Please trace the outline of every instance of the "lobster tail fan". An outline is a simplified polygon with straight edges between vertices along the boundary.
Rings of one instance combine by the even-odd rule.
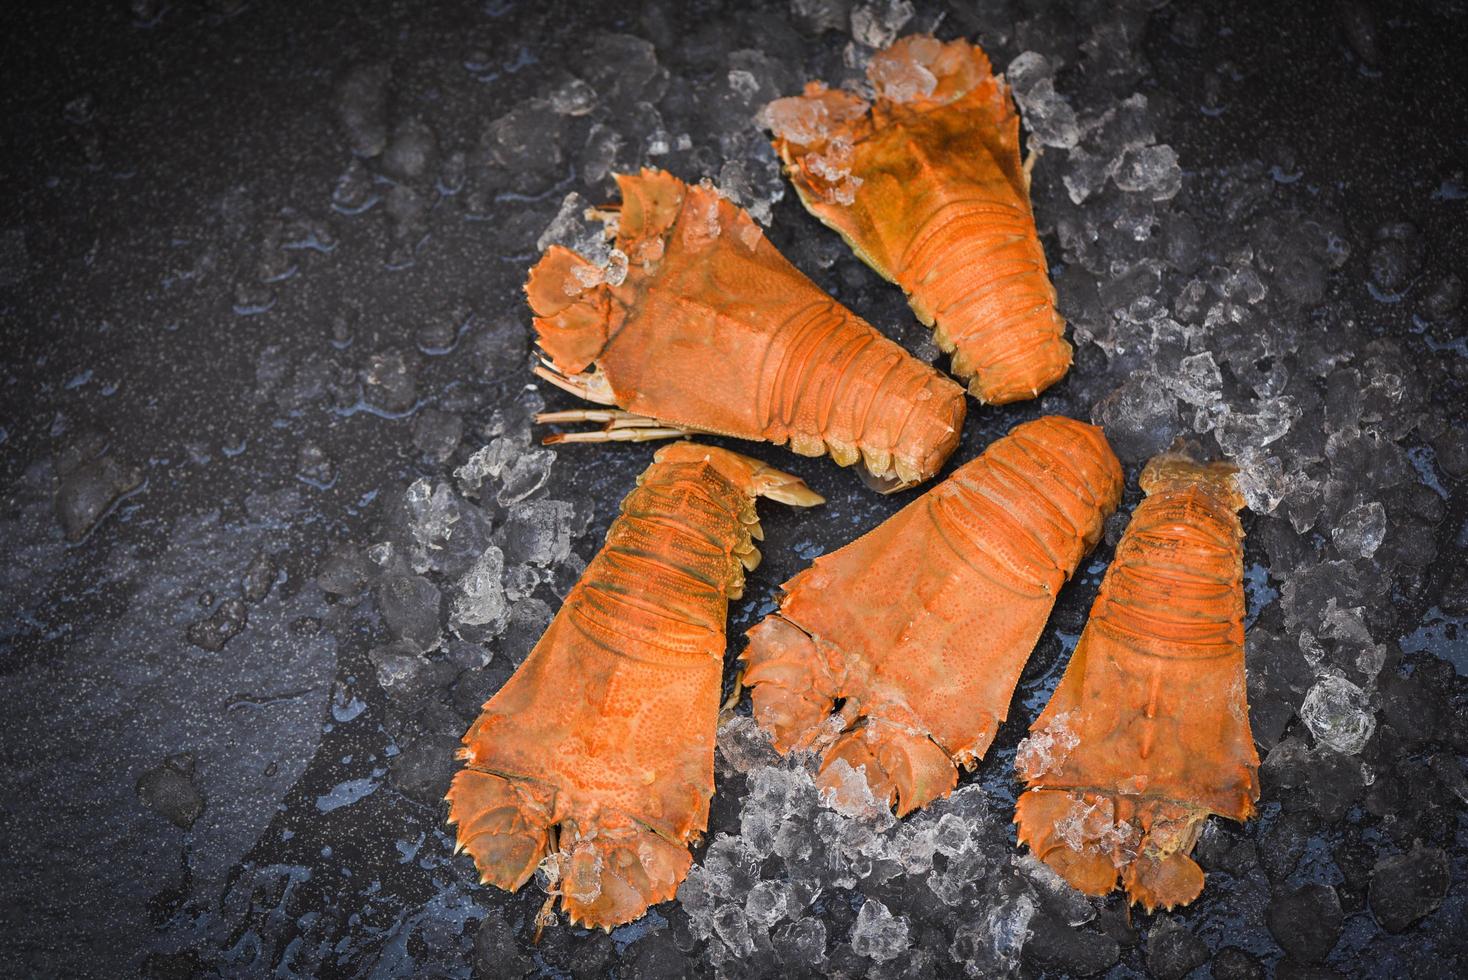
[[[1171,451],[1154,457],[1146,464],[1139,478],[1139,486],[1148,495],[1167,488],[1182,485],[1196,485],[1229,503],[1233,510],[1244,507],[1244,500],[1236,482],[1237,467],[1227,462],[1204,463],[1195,460],[1185,452]]]
[[[600,354],[620,322],[622,312],[604,285],[604,271],[577,253],[560,245],[550,246],[531,271],[525,289],[534,317],[537,342],[561,372],[572,376],[586,369]]]

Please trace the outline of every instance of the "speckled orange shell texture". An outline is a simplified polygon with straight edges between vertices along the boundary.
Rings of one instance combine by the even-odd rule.
[[[472,855],[484,881],[513,891],[523,885],[545,858],[554,855],[563,907],[572,921],[609,928],[640,916],[650,904],[672,898],[692,861],[686,844],[705,829],[713,783],[713,762],[728,598],[741,592],[744,567],[757,563],[754,497],[760,495],[806,507],[822,500],[797,479],[725,450],[682,442],[662,449],[623,504],[606,540],[534,649],[464,736],[460,757],[465,761],[447,796],[460,847]]]
[[[1259,763],[1249,726],[1245,682],[1240,498],[1228,464],[1202,465],[1168,453],[1149,462],[1140,481],[1148,496],[1137,508],[1121,540],[1065,676],[1016,757],[1017,770],[1028,787],[1017,803],[1019,840],[1080,891],[1101,896],[1121,884],[1131,901],[1152,909],[1189,903],[1201,893],[1205,876],[1189,854],[1209,813],[1245,821],[1254,811]]]
[[[1007,85],[993,75],[986,55],[963,39],[945,43],[923,34],[901,39],[873,57],[867,71],[877,94],[874,103],[813,81],[801,96],[775,101],[764,115],[774,134],[774,146],[807,209],[838,233],[869,266],[904,289],[918,318],[935,329],[935,339],[952,357],[952,371],[969,380],[970,391],[983,403],[1004,403],[1031,398],[1064,376],[1072,359],[1030,206],[1028,173],[1020,162],[1019,123]]]
[[[875,476],[907,484],[932,477],[957,445],[965,410],[962,390],[829,297],[780,255],[749,216],[708,186],[691,186],[664,172],[617,176],[623,198],[617,223],[612,277],[564,246],[552,246],[532,271],[526,287],[541,348],[561,375],[586,388],[594,399],[682,428],[789,445],[798,454],[814,456],[829,452],[841,466],[862,460]]]
[[[822,753],[821,783],[840,792],[852,769],[862,769],[875,797],[894,801],[903,814],[951,791],[960,765],[971,765],[984,755],[1007,712],[1015,685],[1051,611],[1058,590],[1100,537],[1105,519],[1119,504],[1122,470],[1099,428],[1068,419],[1048,416],[1021,425],[870,533],[823,557],[785,584],[780,609],[750,630],[744,682],[751,686],[755,717],[781,751],[812,748]],[[836,719],[831,718],[834,699],[845,699]]]

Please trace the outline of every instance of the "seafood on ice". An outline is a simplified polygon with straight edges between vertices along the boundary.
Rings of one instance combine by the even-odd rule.
[[[544,865],[570,921],[607,929],[639,917],[652,904],[670,899],[691,865],[688,844],[705,830],[714,783],[714,752],[729,599],[741,595],[745,570],[759,563],[757,496],[805,508],[823,500],[799,480],[734,452],[685,442],[662,448],[626,499],[602,546],[535,647],[466,733],[459,756],[464,762],[447,795],[460,849],[471,853],[484,882],[515,891]]]
[[[1259,794],[1258,759],[1249,725],[1245,681],[1241,498],[1229,463],[1202,464],[1171,452],[1151,459],[1140,476],[1146,497],[1132,514],[1064,677],[1017,754],[1016,767],[1027,788],[1017,803],[1018,839],[1078,890],[1098,896],[1121,884],[1131,901],[1150,909],[1188,904],[1202,892],[1205,875],[1189,855],[1206,818],[1213,813],[1241,821],[1251,816]]]
[[[780,608],[751,629],[743,657],[756,721],[769,732],[778,750],[811,749],[822,753],[820,783],[839,793],[850,769],[862,771],[876,798],[892,800],[903,814],[951,791],[960,766],[973,766],[984,754],[1007,713],[1014,687],[1052,609],[1058,591],[1102,535],[1104,521],[1120,502],[1122,468],[1098,428],[1062,417],[1046,417],[1024,423],[870,533],[819,559],[784,585]]]
[[[841,466],[862,462],[879,488],[891,491],[931,478],[958,444],[966,406],[962,389],[825,294],[777,251],[750,217],[708,185],[689,185],[667,173],[646,169],[637,175],[617,175],[622,204],[598,211],[616,240],[605,269],[565,246],[551,245],[531,272],[526,288],[543,357],[537,375],[603,408],[546,413],[543,422],[603,422],[603,429],[559,434],[547,442],[646,440],[703,432],[789,445],[798,455],[830,455]]]
[[[873,55],[868,70],[876,100],[810,82],[803,95],[775,100],[763,114],[788,175],[807,209],[844,238],[857,255],[878,273],[903,288],[918,319],[934,328],[937,344],[952,355],[951,367],[981,402],[997,404],[1032,398],[1064,376],[1072,360],[1030,203],[1028,164],[1021,164],[1018,117],[1006,82],[993,74],[984,51],[962,39],[944,43],[926,35],[912,35]]]

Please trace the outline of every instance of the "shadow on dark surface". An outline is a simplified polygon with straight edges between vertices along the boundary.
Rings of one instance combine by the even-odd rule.
[[[555,976],[1137,974],[1436,976],[1462,973],[1468,741],[1465,386],[1468,354],[1461,318],[1465,129],[1449,79],[1461,52],[1466,13],[1453,3],[1303,5],[900,3],[290,5],[138,2],[6,11],[0,260],[3,603],[4,970],[13,975]],[[441,821],[457,736],[523,657],[594,550],[651,447],[536,449],[529,415],[572,399],[531,383],[522,278],[568,193],[610,201],[610,172],[650,164],[721,183],[816,282],[927,361],[939,352],[903,302],[788,196],[753,113],[810,78],[857,81],[871,46],[915,29],[977,39],[1013,83],[1038,160],[1034,205],[1077,352],[1073,373],[1035,403],[972,411],[955,466],[1019,422],[1048,412],[1098,420],[1129,467],[1186,433],[1238,460],[1247,478],[1250,717],[1264,766],[1260,818],[1242,827],[1216,820],[1197,848],[1209,885],[1192,907],[1152,917],[1073,894],[1013,848],[1015,747],[1057,683],[1136,491],[1056,608],[992,751],[951,799],[904,821],[821,806],[802,767],[774,763],[743,719],[724,729],[711,828],[680,899],[607,936],[555,925],[530,942],[544,892],[482,889]],[[767,509],[765,561],[730,614],[731,645],[773,605],[777,584],[902,506],[828,463],[749,445],[736,447],[798,474],[829,501],[809,514]]]

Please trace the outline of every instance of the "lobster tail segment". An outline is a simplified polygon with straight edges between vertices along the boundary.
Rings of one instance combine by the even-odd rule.
[[[450,805],[448,824],[458,824],[458,851],[467,851],[474,860],[482,881],[512,891],[524,885],[549,851],[549,828],[552,822],[552,793],[536,793],[534,784],[527,780],[511,780],[493,773],[467,768],[456,773],[446,798]]]

